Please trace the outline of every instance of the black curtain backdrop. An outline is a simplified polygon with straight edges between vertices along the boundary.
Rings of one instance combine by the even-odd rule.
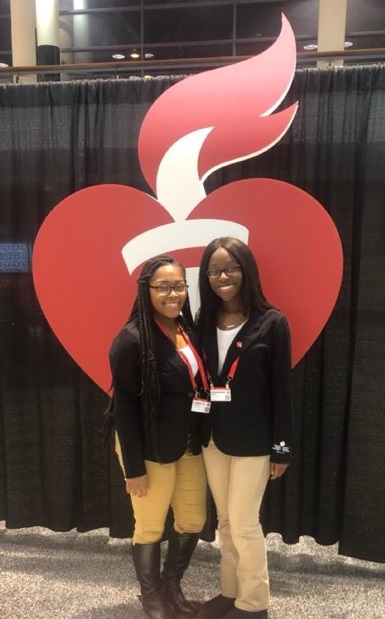
[[[142,120],[154,100],[179,78],[144,80],[118,80],[0,86],[0,500],[0,517],[8,528],[43,526],[58,531],[85,530],[108,527],[112,536],[129,537],[132,531],[132,514],[115,457],[101,447],[100,429],[107,396],[76,366],[51,331],[38,304],[31,277],[31,254],[35,236],[46,215],[59,201],[80,188],[101,183],[123,183],[148,192],[137,158],[137,139]],[[295,429],[294,461],[284,480],[270,484],[263,509],[265,531],[281,533],[285,542],[296,543],[301,535],[311,535],[320,545],[338,543],[341,554],[385,563],[385,416],[384,393],[385,371],[385,64],[359,67],[299,70],[283,106],[299,99],[300,107],[291,129],[278,145],[261,156],[215,173],[207,182],[207,191],[244,177],[269,177],[287,181],[309,192],[323,204],[333,218],[341,236],[345,257],[343,285],[334,312],[320,337],[294,371]],[[210,513],[204,539],[213,539],[214,515]]]

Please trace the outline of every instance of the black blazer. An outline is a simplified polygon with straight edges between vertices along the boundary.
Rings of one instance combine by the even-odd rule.
[[[218,350],[216,328],[206,335],[202,343],[208,367],[215,386],[224,386],[232,363],[239,355],[239,362],[234,378],[230,384],[232,395],[232,402],[212,402],[210,414],[202,416],[201,440],[203,445],[207,446],[212,435],[215,444],[225,454],[236,456],[253,456],[270,455],[273,462],[284,463],[290,460],[292,421],[291,375],[291,355],[290,334],[288,324],[282,313],[275,309],[270,309],[263,314],[253,313],[236,336],[230,346],[221,372],[218,377]]]
[[[161,396],[156,418],[157,454],[152,447],[148,452],[145,448],[143,415],[141,409],[141,359],[140,340],[138,328],[134,322],[129,322],[115,338],[110,349],[110,363],[113,381],[113,415],[122,453],[126,477],[136,477],[146,474],[144,459],[165,463],[175,462],[185,453],[188,443],[193,455],[201,452],[201,444],[199,438],[199,414],[191,412],[193,392],[187,367],[171,342],[154,323],[154,333],[159,365]],[[191,340],[194,345],[194,335],[188,331]],[[200,376],[196,376],[197,384]]]

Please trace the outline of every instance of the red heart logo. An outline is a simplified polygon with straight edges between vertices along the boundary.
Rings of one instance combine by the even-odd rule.
[[[54,332],[72,357],[101,388],[108,391],[111,383],[108,354],[111,341],[128,317],[136,290],[136,271],[146,259],[158,253],[169,252],[179,258],[186,267],[196,270],[204,246],[217,236],[236,236],[249,244],[258,261],[264,290],[269,300],[287,315],[292,333],[294,364],[305,354],[327,321],[338,294],[342,275],[342,257],[341,244],[333,222],[319,203],[300,189],[283,182],[266,179],[245,180],[229,184],[205,197],[204,179],[216,169],[256,155],[272,147],[288,129],[297,109],[297,104],[273,114],[288,90],[294,74],[296,51],[295,36],[284,16],[281,34],[275,43],[259,56],[240,63],[187,78],[166,91],[148,111],[141,128],[138,147],[142,171],[159,201],[133,188],[117,185],[102,185],[84,189],[66,198],[47,217],[37,236],[33,257],[33,277],[39,301]],[[195,273],[189,272],[190,285]]]
[[[131,276],[121,253],[127,242],[146,231],[172,223],[172,218],[155,199],[133,188],[117,185],[100,185],[81,190],[63,200],[48,216],[40,230],[35,243],[33,258],[33,277],[40,304],[51,327],[67,351],[86,373],[106,392],[112,384],[107,355],[112,339],[127,319],[136,291],[136,268]],[[196,219],[204,232],[205,220],[235,219],[250,230],[249,244],[257,259],[265,292],[271,302],[284,311],[288,318],[292,335],[294,365],[304,355],[319,334],[331,312],[338,294],[342,272],[342,256],[340,240],[333,223],[321,205],[305,192],[287,183],[266,179],[252,179],[232,183],[215,191],[199,204],[186,222],[186,238],[177,240],[182,250],[172,252],[188,267],[199,265],[202,246],[189,247],[188,223]],[[149,256],[158,252],[150,247],[145,249]]]

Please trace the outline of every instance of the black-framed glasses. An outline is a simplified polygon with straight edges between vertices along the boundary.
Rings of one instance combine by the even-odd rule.
[[[237,273],[241,271],[241,268],[239,264],[232,264],[234,265],[229,265],[221,269],[213,267],[214,268],[209,268],[207,271],[207,276],[210,278],[218,278],[223,272],[227,276]]]
[[[187,290],[188,286],[187,284],[180,282],[173,285],[169,284],[163,283],[153,286],[148,287],[154,289],[159,296],[166,296],[170,295],[173,290],[177,294],[183,294]]]

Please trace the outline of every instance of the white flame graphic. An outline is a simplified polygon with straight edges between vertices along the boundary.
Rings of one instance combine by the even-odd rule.
[[[156,173],[155,191],[158,201],[170,215],[174,222],[148,230],[129,241],[122,249],[122,255],[130,275],[139,266],[154,255],[195,247],[203,247],[219,236],[234,236],[248,244],[249,231],[245,226],[233,221],[214,219],[188,220],[188,216],[206,197],[204,181],[214,171],[226,165],[255,156],[267,150],[276,144],[288,129],[295,115],[297,108],[296,104],[278,115],[286,115],[277,134],[267,133],[270,139],[263,139],[258,146],[257,141],[254,148],[247,143],[248,125],[233,124],[232,116],[228,118],[227,126],[222,124],[229,140],[227,129],[234,126],[234,135],[238,132],[246,137],[247,149],[244,155],[225,156],[218,163],[218,158],[200,174],[199,167],[203,147],[207,150],[206,146],[218,130],[214,125],[195,128],[175,141],[158,160],[159,164]],[[295,38],[287,21],[283,16],[283,29],[280,37],[282,46],[283,41],[288,41],[289,60],[285,86],[274,103],[271,102],[268,109],[260,110],[259,119],[266,118],[265,122],[270,123],[269,116],[279,105],[287,93],[294,75],[295,61]],[[187,268],[189,286],[193,293],[189,298],[194,312],[195,304],[198,276],[198,267]],[[147,128],[155,129],[149,120],[146,129],[146,136],[155,134]],[[166,97],[172,97],[172,90],[182,85],[180,83],[165,92]],[[248,106],[248,122],[253,123],[253,115]],[[149,152],[144,151],[147,157],[144,164],[151,160]],[[146,117],[142,129],[155,106],[156,102]],[[183,80],[192,83],[193,77]],[[214,71],[226,71],[227,67]],[[147,149],[151,150],[148,142]],[[250,62],[245,60],[242,64]]]
[[[135,237],[126,244],[122,251],[123,258],[130,274],[141,264],[156,254],[166,253],[190,247],[202,247],[218,236],[235,236],[247,244],[249,232],[245,226],[232,221],[210,219],[185,221],[187,217],[206,196],[203,183],[199,178],[197,164],[202,145],[212,128],[206,128],[191,133],[177,141],[166,153],[159,168],[157,179],[157,193],[159,201],[173,218],[174,222],[151,229]],[[193,313],[197,310],[198,267],[191,267],[186,269],[190,290],[190,301]]]

